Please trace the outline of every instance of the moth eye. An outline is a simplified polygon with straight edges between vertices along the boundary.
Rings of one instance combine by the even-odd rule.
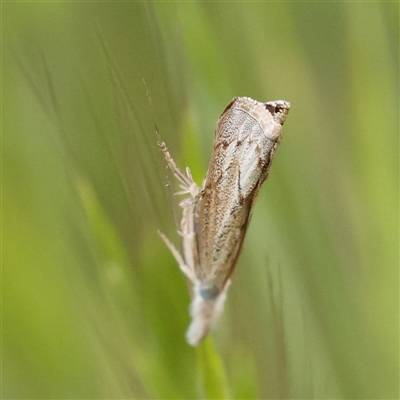
[[[281,112],[282,110],[282,106],[278,104],[272,104],[266,103],[265,106],[268,111],[274,116],[276,114]]]
[[[215,300],[218,296],[220,294],[220,290],[217,286],[213,285],[215,286],[201,287],[199,291],[199,292],[202,298],[207,301]]]
[[[276,102],[272,102],[264,103],[265,108],[270,112],[272,116],[276,121],[282,125],[283,125],[286,119],[286,117],[290,108],[290,103],[283,101],[274,101]]]

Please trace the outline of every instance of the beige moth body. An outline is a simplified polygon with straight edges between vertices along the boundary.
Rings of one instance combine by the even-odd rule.
[[[218,320],[222,312],[230,279],[238,258],[256,199],[263,183],[268,175],[275,151],[281,140],[282,127],[290,108],[290,103],[285,101],[259,102],[247,97],[236,97],[228,104],[217,122],[210,164],[202,187],[197,186],[193,181],[189,168],[183,173],[176,165],[169,153],[165,144],[160,142],[167,164],[179,181],[182,190],[179,194],[190,195],[179,204],[183,208],[180,234],[182,238],[182,256],[160,231],[160,235],[176,259],[181,269],[193,286],[193,295],[191,307],[192,322],[186,335],[189,344],[196,346],[201,341]]]

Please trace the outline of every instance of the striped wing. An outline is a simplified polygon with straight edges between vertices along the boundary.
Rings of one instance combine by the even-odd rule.
[[[226,108],[218,121],[215,135],[213,151],[205,183],[198,206],[197,247],[198,245],[199,264],[195,274],[205,288],[212,288],[217,295],[222,289],[232,273],[241,249],[247,227],[251,217],[252,209],[262,184],[268,176],[268,172],[276,149],[281,139],[281,127],[288,111],[289,105],[285,102],[261,103],[248,98],[234,98]]]

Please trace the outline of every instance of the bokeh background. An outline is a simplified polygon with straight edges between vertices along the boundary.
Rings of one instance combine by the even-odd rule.
[[[179,399],[212,398],[393,399],[399,397],[399,209],[399,3],[368,2],[220,2],[8,2],[2,4],[2,376],[1,398],[92,398]],[[160,227],[179,245],[176,224],[180,216],[171,175],[166,169],[158,149],[154,123],[180,167],[190,166],[199,185],[205,174],[210,155],[215,122],[233,96],[249,96],[261,101],[284,99],[293,104],[270,175],[261,192],[228,296],[225,312],[215,332],[195,350],[186,344],[183,336],[189,322],[189,296],[184,277],[156,232]]]

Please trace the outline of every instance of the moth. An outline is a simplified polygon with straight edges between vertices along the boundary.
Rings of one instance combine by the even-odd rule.
[[[177,167],[164,142],[159,143],[167,165],[179,181],[181,190],[178,194],[187,196],[180,204],[182,215],[179,233],[182,239],[182,255],[163,233],[158,232],[178,263],[181,270],[188,279],[192,287],[192,301],[190,309],[192,320],[186,335],[188,343],[193,346],[198,345],[220,318],[230,283],[230,279],[235,267],[261,186],[267,178],[277,148],[282,138],[282,128],[290,108],[290,103],[286,101],[259,102],[247,97],[236,97],[225,108],[217,123],[209,167],[201,188],[194,182],[189,167],[184,172]]]

